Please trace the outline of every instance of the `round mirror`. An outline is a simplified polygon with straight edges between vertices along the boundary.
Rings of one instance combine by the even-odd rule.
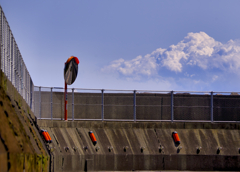
[[[69,85],[71,85],[76,79],[78,72],[78,67],[79,61],[77,57],[71,56],[67,61],[65,64],[64,71],[64,76],[65,82]]]

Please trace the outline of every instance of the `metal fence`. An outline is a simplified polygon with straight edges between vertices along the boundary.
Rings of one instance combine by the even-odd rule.
[[[32,80],[24,62],[16,42],[13,36],[13,34],[8,23],[1,6],[0,7],[0,39],[1,43],[0,54],[1,59],[0,62],[1,69],[14,86],[25,100],[33,111],[32,100],[33,102],[32,95],[32,94],[34,86]]]
[[[188,122],[186,121],[194,122],[192,121],[201,122],[240,122],[240,97],[239,93],[223,92],[200,92],[166,91],[131,90],[112,90],[90,89],[82,89],[72,88],[67,90],[68,104],[67,108],[68,110],[68,120],[91,120],[114,121],[181,121]],[[35,109],[34,113],[38,119],[64,120],[64,88],[48,87],[38,87],[34,86]]]

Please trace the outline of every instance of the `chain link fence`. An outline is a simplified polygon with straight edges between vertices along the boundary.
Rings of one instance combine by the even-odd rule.
[[[34,87],[32,80],[24,62],[16,42],[13,36],[13,34],[8,23],[1,6],[0,7],[0,39],[1,43],[0,52],[1,59],[0,60],[0,65],[1,69],[14,86],[20,94],[25,100],[32,110],[34,110],[32,105],[33,103],[33,98],[32,94]]]
[[[190,120],[207,121],[211,121],[211,93],[197,92],[174,92],[174,119],[177,120]]]
[[[137,91],[136,92],[136,120],[141,121],[153,120],[160,121],[170,121],[171,119],[171,92],[167,91],[153,91],[139,90]]]
[[[115,121],[180,121],[213,122],[240,122],[240,95],[237,93],[203,92],[191,92],[169,91],[128,90],[111,90],[89,89],[76,89],[72,88],[67,90],[68,103],[67,107],[68,111],[68,120],[92,120]],[[64,88],[35,87],[34,89],[35,107],[35,114],[38,119],[64,120]]]
[[[213,100],[213,116],[215,121],[240,121],[240,97],[239,93],[233,92],[235,93],[223,92],[217,92],[219,93],[214,93]]]

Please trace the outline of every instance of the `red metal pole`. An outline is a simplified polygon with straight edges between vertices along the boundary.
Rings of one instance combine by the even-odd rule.
[[[66,122],[67,120],[67,84],[65,81],[65,89],[64,98],[65,102],[64,111],[65,113],[64,118]]]

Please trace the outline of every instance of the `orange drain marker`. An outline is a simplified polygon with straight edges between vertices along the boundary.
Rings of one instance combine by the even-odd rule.
[[[49,140],[49,143],[52,143],[52,140],[48,132],[46,130],[45,133],[46,133]]]
[[[93,132],[91,131],[90,130],[89,135],[94,145],[98,144],[97,143],[97,141]]]
[[[172,135],[175,143],[178,144],[180,144],[180,139],[177,132],[175,130]]]
[[[47,143],[51,143],[52,142],[51,138],[49,134],[46,130],[41,130],[41,134],[42,134],[44,138]]]

